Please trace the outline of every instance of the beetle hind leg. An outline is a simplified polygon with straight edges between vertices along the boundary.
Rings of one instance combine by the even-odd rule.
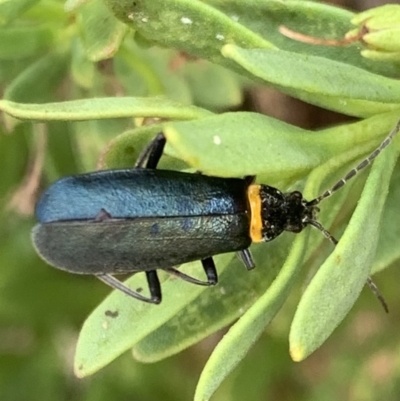
[[[215,265],[213,259],[210,257],[201,260],[203,267],[207,277],[207,281],[199,280],[184,273],[174,268],[166,268],[162,270],[164,270],[172,275],[173,275],[193,284],[205,286],[211,286],[217,284],[218,280],[218,277]]]
[[[140,300],[144,302],[155,304],[159,304],[161,301],[161,290],[160,285],[156,271],[146,272],[151,298],[146,297],[135,291],[134,291],[125,285],[120,281],[111,275],[107,274],[101,274],[95,276],[106,284],[113,288],[121,291],[127,295]]]

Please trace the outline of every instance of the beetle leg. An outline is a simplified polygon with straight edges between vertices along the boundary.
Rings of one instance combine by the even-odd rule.
[[[190,283],[198,285],[207,286],[214,285],[215,283],[216,282],[205,281],[199,280],[188,275],[174,268],[164,268],[163,270],[170,274],[178,277]]]
[[[201,260],[202,265],[207,277],[209,285],[214,285],[218,283],[218,276],[213,258],[211,256],[207,258]]]
[[[163,133],[161,131],[141,153],[138,158],[135,164],[134,168],[146,168],[155,169],[163,153],[164,148],[166,143],[166,139]]]
[[[255,263],[251,254],[250,250],[248,248],[237,252],[237,254],[240,259],[248,270],[255,268]]]
[[[256,176],[254,175],[247,175],[249,176],[245,176],[244,179],[248,185],[250,185],[254,183],[256,178]]]
[[[156,270],[151,270],[153,271],[146,271],[146,275],[151,296],[152,301],[157,304],[161,302],[162,299],[161,288],[158,276]]]
[[[151,298],[145,297],[126,286],[120,281],[114,277],[108,274],[101,274],[95,276],[106,284],[113,288],[121,291],[127,295],[148,303],[157,304],[161,302],[161,295],[159,299],[155,297],[155,294],[152,294]]]

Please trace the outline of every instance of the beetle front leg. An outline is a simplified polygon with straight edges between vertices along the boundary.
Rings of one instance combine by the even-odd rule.
[[[237,255],[248,270],[255,268],[255,263],[251,254],[250,250],[248,248],[237,252]]]

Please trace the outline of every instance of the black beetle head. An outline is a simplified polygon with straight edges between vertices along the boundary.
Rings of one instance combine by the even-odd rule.
[[[267,242],[272,240],[285,231],[289,231],[295,233],[301,232],[306,226],[315,222],[319,209],[316,205],[311,205],[305,200],[300,192],[296,191],[285,194],[273,187],[262,185],[260,189],[260,194],[262,205],[262,222],[263,220],[262,237],[263,241]]]

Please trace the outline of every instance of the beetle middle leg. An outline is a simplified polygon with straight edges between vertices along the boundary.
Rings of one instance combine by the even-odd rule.
[[[207,281],[199,280],[184,273],[174,268],[168,268],[162,269],[167,272],[184,280],[193,284],[207,286],[211,286],[217,284],[218,280],[218,277],[216,269],[215,264],[212,257],[207,257],[209,258],[202,259],[201,262],[207,277]]]
[[[131,289],[125,285],[120,281],[113,276],[108,274],[99,274],[95,276],[98,278],[106,284],[113,288],[121,291],[127,295],[148,303],[157,304],[161,303],[161,290],[160,285],[156,271],[147,271],[146,274],[150,292],[151,296],[150,298],[146,297]]]
[[[163,133],[161,131],[141,153],[138,158],[135,164],[134,168],[144,168],[155,169],[163,153],[164,148],[166,143],[166,139]]]

